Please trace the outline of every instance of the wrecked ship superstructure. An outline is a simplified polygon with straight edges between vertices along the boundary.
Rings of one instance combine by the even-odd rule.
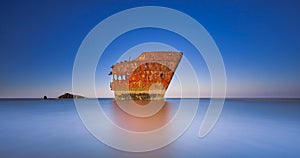
[[[176,69],[182,57],[182,52],[144,52],[135,59],[131,61],[124,61],[117,63],[111,67],[112,71],[108,74],[112,76],[112,81],[110,84],[110,88],[114,91],[114,95],[116,100],[127,100],[131,99],[136,100],[160,100],[164,98],[164,95],[168,87]]]

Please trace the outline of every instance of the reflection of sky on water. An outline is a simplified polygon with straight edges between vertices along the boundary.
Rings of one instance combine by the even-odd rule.
[[[129,153],[116,150],[109,147],[100,142],[91,135],[85,128],[78,116],[72,100],[0,100],[0,157],[105,157],[202,157],[279,157],[299,157],[300,153],[297,145],[300,140],[300,116],[299,114],[300,110],[299,101],[258,101],[228,100],[226,101],[219,121],[209,135],[201,139],[197,137],[199,127],[206,111],[209,100],[201,99],[199,109],[196,117],[188,130],[177,140],[166,147],[151,152],[143,153]],[[106,114],[121,126],[127,128],[134,130],[146,130],[157,126],[170,119],[175,111],[179,101],[178,99],[168,99],[168,105],[163,109],[162,113],[152,118],[136,119],[133,117],[122,113],[118,107],[114,105],[112,100],[108,99],[101,102]]]

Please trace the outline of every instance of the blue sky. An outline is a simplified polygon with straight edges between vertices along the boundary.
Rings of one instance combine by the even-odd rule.
[[[168,2],[158,1],[113,1],[85,1],[80,2],[68,1],[0,1],[0,71],[1,75],[0,82],[0,97],[40,97],[44,95],[55,97],[65,92],[72,90],[72,70],[74,61],[78,48],[85,37],[99,22],[113,14],[129,8],[148,5],[169,7],[188,14],[202,24],[211,35],[218,46],[223,58],[227,74],[229,97],[300,97],[300,65],[299,61],[300,55],[300,30],[299,12],[300,3],[296,1],[250,1],[246,2],[232,1],[223,2],[211,1],[172,1]],[[121,36],[107,48],[106,52],[120,50],[111,56],[104,54],[97,69],[96,81],[99,86],[99,93],[108,89],[109,78],[104,78],[100,75],[106,71],[101,65],[112,65],[124,51],[137,44],[145,42],[160,42],[170,44],[183,51],[192,64],[200,64],[197,74],[203,78],[203,87],[207,86],[209,77],[202,59],[187,41],[167,31],[155,29],[145,29],[132,31]],[[152,32],[159,32],[163,35],[158,39]],[[207,87],[203,90],[205,95],[209,93]]]

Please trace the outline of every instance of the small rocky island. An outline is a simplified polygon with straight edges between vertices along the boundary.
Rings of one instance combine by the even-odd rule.
[[[61,95],[58,97],[56,98],[61,99],[80,99],[85,98],[85,97],[78,95],[68,93],[64,93],[66,94]]]

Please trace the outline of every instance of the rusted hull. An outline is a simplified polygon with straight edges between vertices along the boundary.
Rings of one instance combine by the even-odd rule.
[[[143,91],[118,91],[114,93],[116,101],[117,100],[163,100],[164,98],[165,92],[157,93],[151,93]]]
[[[160,100],[164,98],[164,95],[171,81],[175,71],[180,61],[182,56],[182,52],[144,52],[138,57],[132,61],[126,61],[118,63],[112,66],[112,71],[108,74],[113,76],[113,80],[110,85],[111,89],[114,91],[115,99],[118,100]]]

